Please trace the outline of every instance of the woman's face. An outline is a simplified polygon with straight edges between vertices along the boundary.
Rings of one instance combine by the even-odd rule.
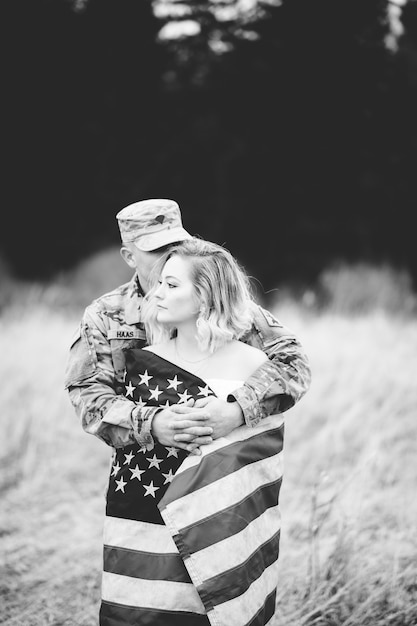
[[[162,270],[158,287],[155,293],[157,312],[157,321],[168,325],[177,327],[184,323],[191,322],[195,322],[198,316],[200,308],[199,300],[190,277],[191,269],[191,260],[174,255],[165,264]]]

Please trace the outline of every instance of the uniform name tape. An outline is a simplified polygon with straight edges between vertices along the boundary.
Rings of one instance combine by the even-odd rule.
[[[120,329],[118,330],[109,330],[107,334],[107,339],[135,339],[133,338],[139,339],[144,337],[144,332],[139,330],[125,329]]]

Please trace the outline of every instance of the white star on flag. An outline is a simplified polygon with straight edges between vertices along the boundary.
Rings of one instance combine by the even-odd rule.
[[[154,377],[148,374],[147,368],[144,373],[145,374],[139,374],[140,379],[139,384],[145,384],[147,387],[149,384],[149,380]]]
[[[173,456],[176,458],[178,458],[178,449],[174,447],[170,447],[166,446],[166,448],[168,451],[168,453],[167,458],[171,456]]]
[[[146,459],[149,463],[149,470],[151,467],[155,467],[158,469],[160,469],[159,465],[162,461],[164,459],[159,459],[155,456],[157,455],[155,453],[151,459]]]
[[[186,403],[192,396],[190,394],[189,395],[187,390],[186,390],[182,393],[178,393],[177,391],[177,394],[179,397],[180,398],[178,404],[182,403]]]
[[[127,483],[123,479],[123,477],[121,477],[121,479],[115,481],[118,486],[117,485],[116,492],[121,489],[122,493],[125,493],[124,488]]]
[[[155,492],[160,488],[153,485],[153,481],[150,481],[152,482],[148,485],[143,485],[145,489],[145,496],[150,495],[155,498]]]
[[[175,375],[173,379],[167,379],[167,380],[169,384],[167,387],[167,389],[173,388],[176,392],[179,385],[183,385],[183,382],[178,380],[177,375]]]
[[[132,479],[137,478],[140,482],[141,480],[141,474],[145,472],[145,470],[141,470],[137,464],[134,469],[130,468],[128,469],[131,471],[132,475],[130,479],[130,480],[134,480]]]
[[[125,460],[123,464],[126,464],[130,465],[130,463],[134,456],[135,456],[133,452],[131,451],[130,450],[129,454],[124,454],[126,460]]]
[[[145,405],[146,407],[146,403],[140,396],[136,403],[137,406],[142,409]]]
[[[199,395],[201,395],[207,397],[210,395],[210,390],[207,384],[205,387],[202,387],[198,386],[199,390],[200,390],[198,394]]]
[[[165,480],[163,484],[171,483],[174,477],[173,473],[171,468],[168,473],[169,474],[162,473],[162,474],[165,478]]]
[[[117,464],[113,466],[113,470],[111,475],[114,476],[117,474],[120,469],[120,466],[117,462]]]
[[[129,385],[125,385],[126,391],[126,396],[130,396],[129,395],[133,397],[133,392],[135,388],[132,384],[130,380],[129,382]]]
[[[169,400],[168,400],[163,404],[159,405],[161,409],[162,408],[170,408],[171,406],[169,402]]]
[[[163,392],[159,390],[159,386],[158,385],[153,389],[149,389],[150,393],[149,399],[154,398],[157,402],[160,394],[161,395]]]

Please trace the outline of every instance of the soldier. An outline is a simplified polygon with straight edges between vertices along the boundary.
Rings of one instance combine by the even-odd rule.
[[[260,306],[254,315],[252,328],[241,340],[263,350],[268,358],[243,385],[228,396],[228,401],[217,399],[207,407],[178,404],[168,408],[143,407],[132,401],[124,384],[125,368],[123,348],[133,347],[142,348],[148,344],[141,316],[142,300],[148,289],[148,280],[155,263],[169,246],[192,237],[183,227],[179,205],[174,200],[152,199],[136,202],[126,207],[116,214],[122,242],[121,256],[134,273],[129,283],[123,285],[93,301],[86,309],[70,349],[64,384],[85,431],[98,437],[115,449],[136,442],[150,450],[154,445],[152,426],[153,416],[159,411],[158,424],[165,423],[165,429],[172,433],[171,445],[199,454],[199,446],[225,435],[240,424],[255,425],[265,416],[284,412],[293,406],[308,390],[311,377],[308,359],[297,337],[280,323],[272,314]]]

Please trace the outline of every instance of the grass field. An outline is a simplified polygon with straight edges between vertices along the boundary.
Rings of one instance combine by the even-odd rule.
[[[285,468],[281,500],[283,521],[277,613],[271,626],[327,625],[332,626],[409,626],[417,624],[417,384],[417,320],[380,312],[352,316],[327,312],[307,313],[288,303],[276,311],[277,316],[298,334],[311,360],[313,379],[309,393],[286,415]],[[1,379],[0,426],[3,444],[0,455],[1,508],[0,512],[1,596],[0,623],[10,626],[96,626],[99,605],[104,497],[111,449],[82,431],[62,386],[68,345],[80,315],[35,303],[6,310],[0,318]]]

